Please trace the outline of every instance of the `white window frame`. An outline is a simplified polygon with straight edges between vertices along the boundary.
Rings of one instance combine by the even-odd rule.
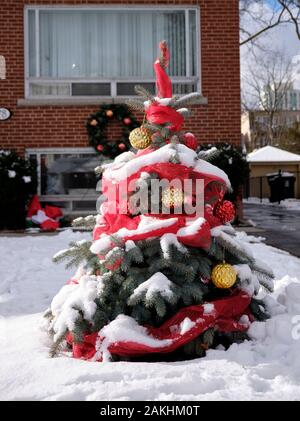
[[[52,202],[68,202],[68,208],[64,210],[66,214],[89,214],[94,211],[96,211],[96,202],[99,197],[100,193],[96,191],[96,184],[94,194],[78,195],[41,195],[41,156],[49,154],[59,154],[63,155],[72,154],[94,154],[95,156],[99,156],[99,166],[101,161],[101,155],[98,155],[92,147],[79,147],[75,148],[69,147],[63,148],[26,148],[25,154],[28,159],[30,155],[35,155],[37,160],[37,176],[38,184],[37,193],[39,196],[41,201]],[[95,201],[95,209],[87,210],[73,210],[73,202],[83,201]]]
[[[141,5],[137,6],[131,5],[123,6],[101,5],[97,6],[79,5],[68,6],[58,5],[26,5],[24,8],[24,57],[25,96],[26,99],[37,99],[42,100],[53,99],[74,100],[78,99],[95,100],[99,99],[101,100],[114,98],[118,99],[124,96],[116,96],[117,88],[117,82],[146,83],[148,82],[153,83],[156,79],[129,78],[107,79],[95,78],[91,79],[81,78],[69,78],[65,79],[43,78],[39,77],[39,38],[37,35],[39,31],[39,12],[45,10],[78,10],[97,11],[105,9],[111,11],[115,10],[122,11],[128,11],[128,9],[138,11],[152,10],[167,11],[185,11],[186,51],[186,77],[171,77],[173,83],[186,83],[193,82],[196,86],[198,92],[202,93],[201,88],[201,61],[200,30],[201,26],[200,17],[200,10],[199,6],[164,6],[160,5],[146,6]],[[111,96],[71,96],[71,82],[90,83],[111,83]],[[30,83],[39,83],[48,84],[65,83],[69,84],[70,95],[66,96],[46,95],[38,95],[30,96]],[[189,17],[189,11],[195,11],[196,15],[196,77],[190,77],[189,43],[189,27],[188,23]],[[29,77],[29,11],[35,11],[36,27],[35,41],[36,57],[36,78]]]

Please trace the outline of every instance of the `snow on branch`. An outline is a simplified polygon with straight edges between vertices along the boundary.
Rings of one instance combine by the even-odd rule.
[[[112,321],[100,330],[96,346],[96,353],[92,360],[96,361],[100,359],[104,361],[110,361],[111,356],[108,349],[110,344],[123,341],[134,342],[158,348],[169,345],[172,341],[171,339],[161,340],[155,338],[149,335],[146,328],[140,325],[132,318],[121,313],[116,319]]]
[[[83,315],[84,319],[91,322],[96,311],[97,307],[95,301],[97,297],[99,286],[101,283],[101,277],[84,275],[78,284],[70,285],[65,285],[54,298],[51,305],[51,310],[53,317],[53,321],[50,326],[50,328],[54,333],[54,340],[56,340],[64,335],[68,331],[72,332],[75,328],[77,320]]]
[[[184,254],[187,254],[188,252],[187,248],[183,246],[183,244],[179,242],[176,235],[171,233],[169,234],[165,234],[161,237],[160,241],[160,245],[165,259],[170,259],[170,250],[172,246],[174,247],[180,252]]]

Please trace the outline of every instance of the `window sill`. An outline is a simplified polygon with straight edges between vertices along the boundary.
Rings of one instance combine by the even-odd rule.
[[[123,103],[130,99],[135,98],[134,96],[130,96],[126,97],[122,97],[114,98],[110,97],[92,98],[67,98],[61,99],[57,98],[41,99],[35,99],[31,98],[23,99],[17,99],[17,107],[38,106],[36,107],[43,106],[81,106],[98,105],[102,103],[122,104]],[[199,105],[207,105],[209,100],[205,97],[202,97]]]

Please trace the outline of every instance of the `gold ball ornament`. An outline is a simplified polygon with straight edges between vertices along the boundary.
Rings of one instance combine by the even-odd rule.
[[[185,196],[184,197],[184,192],[180,189],[172,187],[171,187],[169,188],[168,188],[162,192],[162,202],[164,206],[168,208],[170,207],[172,208],[181,206],[184,202]]]
[[[107,110],[106,113],[107,118],[108,117],[112,117],[114,115],[112,110]]]
[[[92,126],[96,126],[98,123],[96,119],[92,119],[94,120],[91,120],[90,125]]]
[[[212,271],[211,277],[212,281],[217,288],[223,289],[227,289],[232,287],[235,283],[237,278],[237,274],[235,270],[231,265],[224,262],[215,266]]]
[[[130,133],[129,138],[131,145],[136,149],[145,149],[151,145],[152,141],[152,132],[148,129],[142,126],[140,127],[135,129]]]

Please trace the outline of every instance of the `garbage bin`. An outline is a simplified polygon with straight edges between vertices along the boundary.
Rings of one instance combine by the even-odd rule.
[[[279,202],[285,199],[291,198],[295,197],[294,189],[295,183],[295,177],[292,173],[284,172],[280,171],[277,173],[267,175],[268,181],[270,188],[271,193],[269,198],[270,202]]]

